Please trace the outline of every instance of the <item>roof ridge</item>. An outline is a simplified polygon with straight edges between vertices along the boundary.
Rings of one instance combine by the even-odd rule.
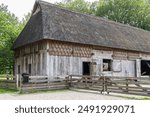
[[[49,2],[41,0],[36,0],[40,3],[44,3],[46,5],[50,5],[54,7],[58,8],[62,10],[68,11],[72,13],[77,13],[75,14],[83,15],[89,17],[94,18],[98,20],[100,20],[111,23],[112,24],[116,24],[123,27],[127,27],[133,29],[139,30],[142,31],[146,31],[150,33],[150,31],[142,29],[143,28],[140,28],[126,24],[125,24],[118,22],[108,19],[102,18],[104,17],[96,16],[91,14],[83,13],[76,11],[68,9],[64,7],[60,6],[56,4],[53,4]]]

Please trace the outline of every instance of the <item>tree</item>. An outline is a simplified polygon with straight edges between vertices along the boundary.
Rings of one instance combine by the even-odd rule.
[[[6,68],[7,69],[12,69],[13,59],[13,52],[10,50],[12,46],[12,44],[14,41],[14,40],[18,34],[18,31],[16,27],[18,26],[18,18],[14,16],[16,15],[10,13],[7,9],[7,5],[6,7],[4,4],[0,5],[0,72],[2,73],[6,72]],[[11,71],[13,70],[9,70]]]
[[[26,18],[21,22],[20,22],[16,16],[8,11],[7,6],[6,6],[3,4],[1,4],[0,7],[0,75],[1,73],[5,73],[7,72],[12,73],[13,69],[14,56],[13,56],[14,54],[12,50],[12,46],[15,40],[16,39],[23,28],[27,21]]]
[[[99,0],[98,2],[96,1],[92,3],[87,2],[84,0],[65,0],[62,2],[58,4],[66,8],[80,12],[84,13],[93,14],[97,16],[104,17],[104,18],[112,20],[118,22],[126,24],[140,28],[147,30],[150,30],[150,0]]]
[[[94,8],[96,4],[95,5],[96,2],[92,4],[89,2],[84,1],[86,0],[64,0],[63,2],[57,3],[57,4],[69,9],[83,13],[94,14],[94,12],[95,8]]]
[[[96,13],[97,16],[100,16],[114,21],[126,24],[137,27],[147,30],[150,30],[150,4],[145,0],[100,0],[99,3]]]

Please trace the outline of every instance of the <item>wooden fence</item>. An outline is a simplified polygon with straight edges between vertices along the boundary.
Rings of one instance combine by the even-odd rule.
[[[7,75],[5,76],[0,76],[0,88],[8,88],[15,89],[17,87],[16,84],[16,76],[11,76]]]
[[[67,79],[69,86],[69,87],[74,88],[85,89],[90,90],[94,90],[102,92],[104,87],[103,86],[103,79],[102,79],[98,76],[89,76],[75,75],[71,75],[67,78],[68,80]]]
[[[109,94],[110,92],[119,93],[130,94],[143,95],[150,96],[150,78],[145,78],[141,77],[137,78],[132,77],[128,78],[122,77],[115,77],[97,76],[86,76],[74,75],[70,75],[68,78],[68,83],[70,87],[77,88],[92,90],[96,91],[100,91],[101,93],[105,92]]]
[[[64,78],[59,78],[57,77],[53,78],[46,76],[29,76],[29,80],[28,83],[24,83],[22,82],[23,78],[18,75],[14,76],[10,76],[6,75],[8,76],[0,76],[0,88],[18,88],[22,91],[24,92],[28,91],[27,92],[39,90],[43,90],[60,89],[72,88],[77,88],[91,90],[98,91],[102,93],[104,92],[108,93],[108,94],[112,92],[116,93],[133,94],[150,96],[150,78],[138,77],[140,78],[129,77],[131,78],[120,77],[92,76],[73,75],[69,75],[68,77]]]
[[[45,90],[60,89],[64,89],[68,88],[68,85],[66,80],[61,78],[51,78],[47,76],[29,76],[29,82],[27,83],[22,83],[21,81],[20,87],[22,92],[30,92],[40,90]]]

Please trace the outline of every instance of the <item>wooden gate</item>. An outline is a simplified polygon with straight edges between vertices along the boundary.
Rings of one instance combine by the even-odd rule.
[[[103,83],[105,82],[102,80],[105,80],[101,77],[97,76],[89,76],[75,75],[71,75],[69,76],[67,82],[68,80],[69,87],[74,88],[85,89],[89,90],[93,90],[103,92],[105,89],[104,85],[105,86]]]
[[[117,93],[130,94],[143,95],[150,96],[150,78],[145,78],[141,77],[137,78],[133,77],[128,78],[122,77],[116,77],[98,76],[84,76],[74,75],[70,75],[68,78],[68,83],[70,87],[83,89],[99,91],[102,93],[105,92],[109,94],[110,92]]]

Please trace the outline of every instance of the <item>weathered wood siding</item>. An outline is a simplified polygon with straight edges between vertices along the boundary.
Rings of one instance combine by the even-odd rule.
[[[20,48],[19,49],[15,51],[15,73],[18,74],[18,66],[20,66],[20,74],[25,73],[29,73],[29,64],[31,64],[31,75],[44,75],[46,74],[47,66],[46,64],[47,58],[46,59],[47,53],[47,42],[45,42],[41,41],[43,42],[33,44],[31,45]]]
[[[87,46],[79,44],[68,43],[53,41],[49,41],[48,46],[48,50],[49,54],[48,55],[48,59],[47,64],[49,65],[47,69],[47,74],[52,77],[62,76],[66,76],[71,74],[75,74],[82,75],[82,62],[85,61],[90,61],[91,53],[92,48],[89,46]]]
[[[31,64],[31,75],[47,75],[52,77],[64,76],[72,74],[77,74],[82,75],[82,62],[85,61],[90,61],[91,54],[91,50],[92,50],[90,46],[86,46],[79,44],[73,44],[60,42],[52,41],[44,41],[46,42],[36,43],[29,46],[23,47],[15,51],[15,73],[18,74],[18,66],[20,66],[20,74],[25,73],[29,73],[29,64]],[[27,50],[29,51],[24,51]]]
[[[150,60],[150,54],[146,53],[135,52],[119,50],[109,48],[97,47],[86,45],[71,43],[56,41],[44,40],[46,41],[43,41],[19,48],[19,49],[15,50],[15,73],[18,74],[18,66],[20,66],[20,74],[29,72],[29,64],[31,64],[31,75],[47,75],[52,77],[57,77],[61,76],[62,77],[68,75],[74,74],[75,75],[82,75],[83,69],[83,62],[91,62],[91,75],[98,75],[117,76],[136,77],[140,77],[141,75],[141,60]],[[111,61],[111,70],[109,71],[103,71],[103,59],[110,59]]]
[[[140,77],[141,75],[141,60],[150,60],[150,54],[145,53],[135,52],[126,51],[104,48],[97,48],[92,50],[93,55],[92,58],[93,61],[96,62],[96,74],[94,75],[100,75],[113,76],[117,76],[134,77]],[[103,59],[108,59],[112,60],[111,69],[111,71],[103,71]]]

